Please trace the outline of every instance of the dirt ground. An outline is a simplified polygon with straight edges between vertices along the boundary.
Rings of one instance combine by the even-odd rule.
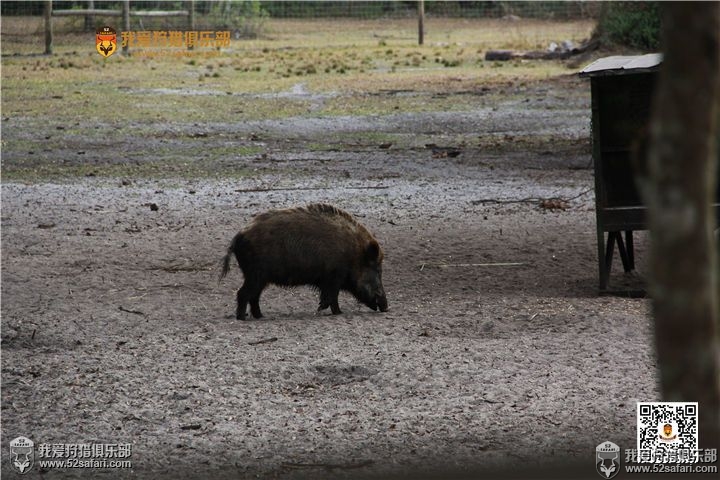
[[[597,295],[597,268],[588,84],[570,75],[490,98],[481,90],[462,93],[479,107],[455,112],[403,113],[335,118],[305,116],[269,121],[162,125],[142,136],[121,136],[122,143],[54,144],[59,151],[84,150],[84,156],[66,155],[70,162],[120,162],[125,153],[162,147],[180,153],[217,144],[256,146],[261,154],[229,155],[211,168],[252,172],[232,179],[82,177],[69,181],[15,181],[2,184],[2,425],[5,440],[24,434],[38,443],[132,443],[133,470],[34,470],[25,478],[379,478],[453,473],[456,478],[486,474],[528,477],[551,470],[556,478],[594,478],[594,448],[605,440],[635,448],[635,402],[659,400],[648,300]],[[258,212],[317,201],[328,202],[351,212],[375,234],[385,250],[384,279],[390,311],[376,314],[342,294],[343,315],[316,314],[317,294],[308,288],[265,290],[261,302],[266,319],[234,321],[234,292],[243,280],[238,269],[218,284],[220,261],[232,236]],[[19,117],[3,119],[3,140],[61,135],[53,126],[27,131]],[[329,137],[343,139],[334,148],[313,151],[306,146]],[[641,276],[648,245],[642,234],[635,243]],[[367,142],[369,131],[397,139],[391,146]],[[539,200],[562,197],[561,209],[542,208]],[[4,164],[27,152],[4,150]],[[2,473],[12,477],[4,444]],[[300,84],[286,95],[312,95]],[[619,267],[615,264],[614,281],[626,281]],[[499,148],[487,148],[487,138],[496,138]]]

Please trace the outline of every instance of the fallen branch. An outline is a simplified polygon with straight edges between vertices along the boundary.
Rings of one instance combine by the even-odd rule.
[[[528,197],[520,199],[484,199],[472,200],[470,203],[474,205],[489,203],[500,204],[530,203],[536,203],[541,204],[544,202],[562,202],[567,203],[593,191],[594,189],[590,188],[572,197],[551,197],[547,198],[533,197]]]
[[[210,264],[198,264],[194,265],[179,265],[157,266],[152,266],[147,268],[146,270],[151,271],[158,271],[156,270],[164,271],[169,273],[186,272],[206,271],[214,268],[214,265]]]
[[[143,312],[137,310],[133,310],[127,309],[121,306],[120,306],[117,308],[121,311],[128,313],[145,316],[146,314]]]
[[[416,90],[410,89],[380,89],[378,93],[375,94],[377,95],[381,94],[390,95],[402,94],[411,93],[416,93]]]
[[[305,463],[287,462],[283,462],[281,465],[286,468],[314,468],[337,469],[353,469],[362,468],[373,464],[374,462],[371,460],[366,460],[355,463],[345,464],[314,463]]]
[[[326,190],[330,187],[279,187],[275,188],[272,187],[268,188],[257,188],[237,189],[233,191],[240,193],[258,192],[281,191],[296,191],[319,190]],[[355,189],[359,190],[364,189],[385,189],[389,188],[388,186],[381,185],[377,186],[356,186],[342,187],[349,189]]]
[[[507,61],[515,59],[527,59],[536,60],[540,59],[544,60],[565,59],[569,57],[597,49],[600,43],[598,38],[591,38],[579,46],[571,48],[557,48],[557,44],[555,50],[534,51],[524,52],[509,50],[490,50],[485,53],[485,61]]]
[[[248,345],[252,345],[251,346],[263,344],[270,343],[277,341],[279,339],[276,337],[270,337],[272,338],[263,339],[256,341],[252,342],[248,342]]]
[[[189,424],[185,425],[181,425],[180,428],[182,430],[197,430],[201,429],[202,425],[200,424]]]
[[[233,191],[240,193],[258,192],[281,191],[307,190],[323,190],[327,187],[292,187],[264,188],[257,187],[259,188],[255,188],[237,189]]]
[[[500,266],[504,267],[509,266],[522,266],[527,264],[520,262],[501,262],[499,263],[460,263],[456,264],[436,263],[424,263],[420,265],[421,271],[427,266],[442,268],[457,267],[481,267]]]
[[[562,59],[566,59],[573,55],[572,51],[568,50],[562,51],[540,51],[520,52],[509,50],[488,50],[485,55],[485,61],[507,61],[515,59],[549,60]]]

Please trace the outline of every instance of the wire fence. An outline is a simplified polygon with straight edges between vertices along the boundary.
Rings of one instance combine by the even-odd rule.
[[[561,19],[594,17],[600,9],[597,2],[522,1],[512,2],[482,1],[425,1],[424,6],[425,14],[429,16],[479,18],[498,18],[511,15],[528,18]],[[371,18],[388,18],[408,17],[417,15],[418,1],[381,1],[377,2],[367,1],[334,1],[322,2],[312,1],[310,2],[259,2],[270,17],[287,18],[328,17]]]
[[[193,12],[190,16],[131,16],[130,28],[134,30],[229,30],[235,39],[261,37],[267,22],[276,19],[321,19],[339,18],[365,20],[400,19],[418,18],[419,1],[259,1],[222,0],[218,1],[135,1],[129,3],[131,12]],[[423,1],[424,16],[430,21],[434,18],[501,19],[515,20],[534,19],[559,21],[598,19],[603,2],[569,1]],[[0,5],[1,20],[0,24],[3,42],[12,48],[2,53],[7,53],[19,44],[21,53],[41,53],[46,31],[43,15],[46,1],[2,1]],[[98,15],[98,10],[122,11],[123,1],[87,0],[83,1],[52,1],[53,12],[72,10],[94,10],[94,15],[77,14],[69,16],[52,16],[53,33],[61,35],[78,35],[90,33],[106,25],[121,25],[121,17]]]
[[[236,12],[241,15],[257,14],[273,18],[313,18],[326,17],[365,18],[403,18],[417,15],[418,1],[251,1],[223,0],[221,1],[159,1],[131,2],[131,9],[136,10],[187,10],[191,5],[199,17],[212,17],[218,12]],[[575,1],[424,1],[425,14],[431,17],[499,18],[512,15],[523,18],[562,19],[594,18],[598,15],[601,2]],[[0,13],[4,16],[39,16],[43,14],[44,1],[5,1],[0,3]],[[53,1],[53,10],[75,9],[120,9],[122,2],[118,1]]]

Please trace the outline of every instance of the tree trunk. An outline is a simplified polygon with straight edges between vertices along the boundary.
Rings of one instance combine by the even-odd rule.
[[[713,234],[715,222],[712,204],[715,195],[716,179],[718,117],[720,113],[720,2],[662,3],[664,58],[655,95],[649,135],[648,178],[638,180],[649,210],[652,268],[650,285],[655,323],[656,345],[663,401],[699,401],[699,439],[701,448],[718,448],[720,437],[720,330],[718,324],[718,293],[716,247]]]

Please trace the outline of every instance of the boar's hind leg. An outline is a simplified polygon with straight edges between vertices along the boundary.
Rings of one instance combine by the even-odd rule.
[[[241,320],[245,320],[246,314],[246,309],[248,300],[246,288],[244,284],[237,292],[237,302],[236,319]]]
[[[236,318],[239,320],[245,320],[246,314],[246,308],[249,301],[253,317],[257,318],[261,318],[262,314],[259,307],[259,299],[263,286],[245,281],[242,287],[237,292],[237,309]]]
[[[338,299],[339,292],[339,288],[332,286],[327,285],[322,287],[321,286],[320,297],[320,302],[318,312],[329,307],[330,307],[332,314],[338,314],[342,313],[339,306]]]

